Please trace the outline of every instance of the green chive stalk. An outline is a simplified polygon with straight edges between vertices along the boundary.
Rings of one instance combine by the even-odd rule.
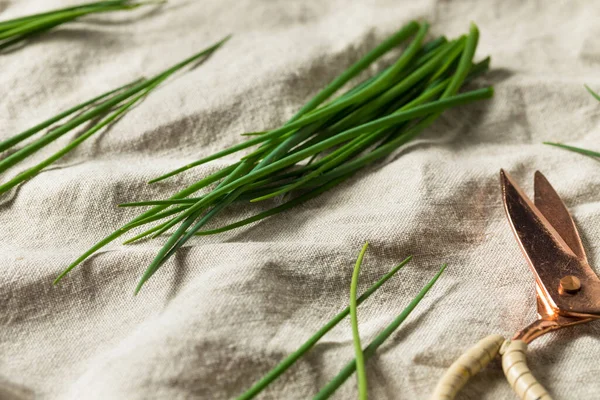
[[[426,285],[402,312],[364,349],[364,357],[367,361],[374,355],[376,351],[398,328],[416,307],[437,281],[447,266],[444,264],[439,271]],[[356,358],[347,364],[317,395],[313,397],[313,400],[324,400],[329,398],[354,372],[357,366]]]
[[[0,194],[31,178],[47,167],[73,150],[83,142],[96,133],[122,116],[144,97],[160,84],[177,71],[203,57],[208,56],[218,49],[228,38],[228,37],[149,79],[141,79],[119,88],[96,97],[72,108],[0,143],[0,151],[7,150],[24,140],[42,131],[51,125],[81,111],[83,111],[57,128],[51,130],[37,139],[17,150],[0,161],[0,174],[34,154],[44,147],[81,125],[89,121],[104,117],[106,117],[63,148],[45,160],[31,168],[19,174],[4,184],[0,184]],[[114,107],[119,108],[111,113]]]
[[[299,359],[305,354],[326,334],[350,314],[350,306],[340,312],[321,328],[295,351],[288,356],[275,367],[266,374],[261,379],[245,392],[236,399],[238,400],[248,400],[253,398],[294,364]],[[410,262],[413,256],[409,256],[381,278],[359,297],[356,301],[357,306],[360,305],[409,262]]]
[[[553,142],[543,142],[543,144],[554,146],[566,150],[574,152],[595,158],[600,158],[600,152],[598,152],[578,147],[571,146],[559,143]],[[586,89],[596,100],[600,101],[600,95],[591,89],[588,85],[583,85]]]
[[[350,292],[350,316],[355,354],[357,377],[357,382],[359,394],[359,400],[367,400],[368,396],[366,371],[365,366],[365,362],[360,337],[358,325],[357,306],[357,300],[356,296],[358,283],[358,279],[363,258],[368,246],[366,242],[360,253],[355,265],[352,276]]]
[[[34,14],[26,16],[3,21],[0,21],[0,50],[8,48],[30,37],[41,34],[66,23],[72,22],[87,15],[102,13],[132,10],[143,6],[161,4],[166,2],[166,0],[151,1],[153,0],[144,1],[117,0],[113,1],[102,1],[84,4],[72,7],[57,9],[52,11]]]

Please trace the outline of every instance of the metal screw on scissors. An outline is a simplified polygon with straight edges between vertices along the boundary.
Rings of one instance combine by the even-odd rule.
[[[513,339],[505,340],[501,335],[491,335],[482,340],[451,365],[436,387],[431,400],[452,400],[468,381],[498,355],[502,354],[502,365],[506,378],[521,400],[551,400],[550,395],[532,374],[526,363],[525,354],[529,342],[551,331],[600,319],[600,280],[590,267],[575,224],[565,205],[547,180],[539,171],[535,173],[534,184],[535,197],[533,202],[527,197],[508,174],[501,170],[500,175],[505,210],[515,236],[535,277],[538,319],[527,327],[516,333]]]

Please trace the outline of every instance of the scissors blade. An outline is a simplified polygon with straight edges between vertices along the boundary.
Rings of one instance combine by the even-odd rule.
[[[507,173],[501,170],[501,180],[503,197],[506,213],[514,233],[532,271],[535,275],[539,290],[538,294],[544,298],[548,315],[553,313],[569,316],[596,316],[600,316],[600,281],[585,260],[575,254],[552,225],[523,192]],[[574,295],[561,295],[559,291],[561,277],[576,276],[581,280],[582,289]]]
[[[586,254],[577,229],[571,215],[563,202],[557,193],[542,173],[536,170],[534,180],[534,203],[536,207],[557,232],[575,255],[582,259],[587,261]]]

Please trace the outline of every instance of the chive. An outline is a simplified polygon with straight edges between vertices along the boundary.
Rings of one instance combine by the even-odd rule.
[[[22,42],[29,38],[39,35],[56,27],[64,23],[65,22],[57,21],[57,22],[41,26],[28,32],[9,39],[3,40],[5,41],[0,41],[0,51],[10,48],[18,43]]]
[[[385,328],[364,350],[364,356],[366,360],[372,357],[376,351],[402,323],[410,314],[436,282],[446,268],[445,263],[434,277],[418,294],[394,321]],[[352,360],[341,370],[339,374],[330,381],[312,400],[323,400],[329,398],[347,379],[356,370],[356,361]]]
[[[295,351],[288,356],[249,389],[237,398],[237,400],[247,400],[252,399],[290,367],[302,356],[312,348],[320,339],[340,322],[350,314],[350,307],[347,307],[339,313],[312,336]],[[357,299],[357,305],[359,305],[367,299],[412,259],[412,256],[409,256],[374,284]]]
[[[143,285],[165,261],[167,257],[171,255],[174,250],[179,248],[183,243],[178,243],[179,238],[185,235],[188,229],[199,215],[202,210],[194,210],[189,216],[172,235],[158,253],[153,261],[143,274],[134,292],[136,296]],[[217,187],[213,193],[248,172],[251,168],[251,160],[245,160],[240,163],[238,167],[227,176]],[[174,225],[173,222],[180,217],[176,217],[156,232],[154,238]],[[234,192],[228,196],[233,198],[238,193]],[[199,223],[205,222],[206,223],[207,217],[205,216]],[[221,210],[215,207],[216,212]],[[180,215],[185,214],[187,210],[181,213]],[[229,203],[224,204],[228,205]]]
[[[172,199],[160,200],[146,201],[136,202],[124,203],[117,205],[120,207],[135,207],[144,206],[167,205],[191,204],[193,204],[200,200],[200,198],[187,198],[183,199]]]
[[[600,152],[596,152],[591,150],[581,148],[562,144],[553,142],[543,142],[543,144],[549,145],[557,147],[574,152],[582,154],[588,156],[596,158],[600,158]],[[592,90],[588,85],[583,85],[586,89],[596,100],[600,101],[600,95]]]
[[[543,144],[549,145],[557,147],[578,153],[588,156],[593,157],[600,158],[600,153],[595,151],[590,150],[572,146],[551,142],[543,142]]]
[[[201,236],[217,234],[238,228],[263,219],[287,210],[295,206],[311,199],[315,197],[337,185],[349,177],[348,175],[331,181],[298,197],[283,204],[248,218],[226,226],[212,230],[200,231],[194,234]]]
[[[165,79],[180,69],[189,64],[204,56],[208,56],[222,45],[229,37],[226,38],[150,79],[134,85],[128,89],[118,93],[108,100],[76,117],[33,142],[0,161],[0,174],[20,161],[30,156],[38,150],[75,128],[84,123],[103,114],[118,104],[139,92]]]
[[[359,150],[369,146],[388,130],[386,129],[379,129],[365,138],[359,136],[349,143],[320,160],[316,165],[320,165],[320,167],[296,181],[296,182],[271,193],[250,200],[254,202],[265,200],[288,192],[302,186],[307,182],[335,166],[343,162]],[[430,90],[425,92],[416,99],[399,109],[395,114],[415,106],[420,105],[440,92],[446,87],[448,82],[446,81],[439,84]]]
[[[98,250],[119,237],[131,229],[131,226],[125,225],[97,243],[71,264],[55,279],[54,284],[56,284],[71,270],[76,266]],[[209,55],[217,49],[231,37],[227,37],[208,48],[185,60],[173,66],[150,80],[151,84],[165,79],[180,69],[202,57],[202,56]],[[184,198],[197,191],[228,173],[222,170],[196,183],[172,196],[172,199],[177,198]],[[158,213],[168,207],[168,205],[159,205],[132,220],[130,224],[142,220]],[[131,90],[133,95],[140,90],[132,91],[141,85],[135,85]],[[143,90],[148,86],[141,88]]]
[[[0,22],[0,49],[9,47],[22,40],[49,30],[62,24],[74,21],[86,15],[90,14],[121,11],[132,10],[141,6],[161,4],[166,1],[154,1],[150,0],[137,2],[127,1],[103,1],[94,3],[90,3],[72,7],[64,8],[17,18]]]
[[[70,11],[76,11],[85,8],[106,6],[119,5],[124,3],[129,0],[114,0],[112,1],[104,1],[89,3],[84,4],[52,11],[34,14],[3,21],[0,21],[0,29],[3,30],[7,27],[12,27],[21,23],[35,19],[52,15],[59,11],[61,12]]]
[[[393,35],[383,42],[336,78],[324,89],[320,92],[310,101],[304,106],[300,110],[292,119],[293,121],[308,112],[311,111],[328,98],[346,83],[361,72],[376,60],[391,49],[405,40],[419,29],[419,24],[414,21],[411,21]]]
[[[236,189],[259,178],[277,170],[284,166],[290,165],[314,153],[314,150],[321,151],[329,147],[352,137],[356,132],[365,133],[372,129],[391,126],[395,123],[411,119],[424,115],[431,114],[406,135],[394,140],[369,154],[355,161],[363,162],[362,166],[371,160],[384,155],[394,150],[390,145],[397,146],[399,141],[404,142],[411,139],[423,129],[433,123],[443,109],[438,104],[469,94],[452,96],[458,89],[466,77],[471,66],[473,54],[477,44],[478,32],[476,26],[472,24],[468,38],[456,72],[442,96],[442,100],[434,102],[370,122],[328,139],[312,147],[254,171],[226,185],[215,190],[173,219],[158,232],[164,232],[173,226],[182,221],[185,229],[178,228],[159,252],[144,274],[136,290],[136,294],[140,290],[142,285],[153,275],[156,270],[202,226],[207,222],[205,218],[193,227],[191,225],[200,212],[220,196],[227,191]],[[490,96],[494,93],[490,87],[479,92],[484,96]],[[340,168],[352,166],[352,161]],[[417,110],[423,113],[412,116]],[[411,114],[409,118],[402,117],[407,113]],[[390,121],[394,121],[394,123],[384,124]]]
[[[411,59],[413,59],[419,48],[420,44],[428,29],[428,24],[424,24],[420,29],[417,36],[402,55],[393,66],[380,76],[371,84],[349,97],[311,113],[299,120],[294,124],[287,125],[279,130],[300,127],[310,122],[316,121],[324,117],[332,114],[345,108],[345,107],[365,101],[384,90],[391,81],[399,72],[403,70]]]
[[[367,106],[363,112],[379,108],[398,96],[404,93],[414,85],[424,78],[429,74],[434,71],[445,58],[453,52],[455,48],[461,48],[464,44],[464,40],[462,37],[461,39],[448,43],[440,53],[411,74],[405,79],[397,84]]]
[[[227,197],[227,204],[223,204],[210,213],[187,232],[193,222],[205,208],[228,190],[234,190],[256,179],[289,165],[293,164],[306,156],[303,151],[263,167],[255,169],[247,175],[221,188],[216,189],[197,203],[173,219],[154,234],[154,238],[161,234],[178,223],[184,221],[185,229],[179,228],[169,239],[147,269],[136,289],[136,294],[142,286],[164,262],[213,216],[215,212],[219,212],[242,193],[243,189],[237,190],[231,195]],[[304,151],[313,151],[316,147],[319,151],[350,138],[343,135],[339,135]],[[377,123],[383,123],[376,120],[359,127],[365,130],[378,128]],[[402,113],[388,117],[396,121],[397,117],[402,117]],[[253,140],[266,138],[275,131]],[[465,78],[459,75],[457,79],[462,83]],[[407,112],[418,110],[419,106]],[[434,103],[421,107],[431,107]],[[417,117],[420,115],[408,117],[408,119]],[[488,97],[493,92],[488,90]],[[352,130],[348,130],[352,133],[357,134]],[[423,115],[430,113],[426,111]],[[300,121],[306,119],[301,117]],[[428,120],[433,122],[433,118]],[[289,127],[292,123],[284,127]]]
[[[378,119],[351,129],[295,154],[287,157],[245,176],[221,189],[219,194],[229,189],[234,189],[259,177],[265,176],[272,172],[276,171],[284,166],[291,165],[300,160],[317,152],[328,148],[363,133],[380,128],[386,128],[411,119],[416,118],[454,106],[491,97],[493,94],[493,89],[487,88],[473,91],[436,101],[407,110],[396,114]],[[204,204],[200,201],[196,206],[195,210],[200,208]]]
[[[78,137],[62,149],[53,155],[37,165],[26,170],[4,184],[0,185],[0,193],[4,193],[20,183],[32,178],[33,176],[37,175],[40,171],[65,155],[77,147],[84,141],[103,128],[113,122],[124,114],[136,103],[144,97],[163,80],[159,80],[147,88],[140,94],[136,96],[112,114]]]
[[[472,61],[479,38],[479,31],[477,27],[473,22],[470,26],[470,31],[466,41],[465,50],[460,59],[458,68],[450,84],[444,93],[443,97],[455,95],[467,76],[472,65]]]
[[[368,396],[367,385],[367,380],[364,357],[359,333],[357,311],[357,302],[356,295],[358,283],[358,278],[363,258],[368,246],[368,241],[363,247],[356,262],[352,276],[350,294],[350,315],[353,339],[355,354],[357,377],[357,382],[359,393],[358,400],[367,400]]]
[[[183,205],[178,207],[166,209],[163,211],[159,212],[140,220],[128,223],[125,227],[131,229],[145,225],[168,217],[178,213],[188,208],[187,206]]]
[[[108,244],[132,229],[141,225],[135,225],[149,218],[151,218],[167,208],[170,205],[158,205],[135,218],[127,224],[117,230],[94,245],[72,263],[55,279],[54,284],[57,284],[65,275],[95,252]],[[215,173],[197,182],[185,189],[177,193],[170,198],[172,200],[185,198],[214,182],[229,174],[229,172],[237,167],[238,163]],[[182,210],[175,210],[178,212]]]
[[[329,169],[340,164],[350,157],[356,152],[361,150],[378,139],[383,133],[387,132],[387,129],[381,129],[366,137],[359,136],[352,141],[331,153],[319,161],[320,167],[316,169],[292,183],[267,194],[251,199],[251,202],[257,202],[272,198],[289,192],[302,186],[314,178],[320,175]],[[321,163],[324,159],[326,162]]]
[[[303,122],[299,124],[294,122],[307,112],[312,110],[319,104],[340,88],[347,82],[388,51],[393,47],[403,41],[420,27],[416,22],[412,21],[395,34],[375,48],[356,63],[345,71],[329,85],[304,106],[291,120],[292,124],[288,124],[283,128],[283,132],[277,130],[266,132],[258,137],[239,144],[184,166],[165,175],[160,178],[166,178],[211,161],[225,156],[263,142],[269,139],[277,137],[294,129],[307,125],[307,123]]]
[[[122,242],[123,245],[127,245],[138,241],[149,236],[159,230],[163,228],[166,224],[167,223],[162,223],[151,228],[137,235]]]
[[[4,141],[0,142],[0,152],[4,151],[18,143],[30,137],[36,133],[65,118],[103,99],[141,82],[143,78],[140,79],[121,87],[102,94],[96,97],[78,105],[59,114],[29,129]]]
[[[600,95],[599,95],[591,89],[588,85],[584,85],[584,86],[589,93],[597,100],[600,101]]]
[[[439,112],[431,115],[410,129],[403,135],[378,148],[369,154],[348,163],[338,168],[323,176],[322,180],[332,179],[336,177],[350,173],[375,160],[386,156],[392,152],[399,146],[411,140],[415,137],[424,129],[433,123],[440,116]],[[472,64],[472,58],[474,54],[478,39],[478,28],[473,24],[471,24],[470,33],[467,39],[464,52],[460,60],[458,69],[452,80],[444,92],[441,98],[451,98],[465,79]],[[482,89],[487,92],[490,98],[493,94],[493,88]]]

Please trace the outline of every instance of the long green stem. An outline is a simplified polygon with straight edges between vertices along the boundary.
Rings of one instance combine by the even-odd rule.
[[[248,400],[253,398],[261,392],[266,387],[284,372],[315,345],[320,339],[340,322],[350,314],[350,307],[347,307],[339,313],[312,336],[295,351],[288,356],[249,389],[237,398],[237,400]],[[409,256],[379,280],[357,299],[357,307],[368,298],[413,258]]]
[[[118,88],[102,94],[63,112],[21,133],[0,142],[0,152],[4,151],[18,143],[28,138],[55,123],[97,102],[136,84],[140,83],[144,79],[138,79],[138,80]]]
[[[433,286],[447,267],[445,263],[438,273],[434,277],[418,294],[394,321],[385,328],[364,350],[364,356],[366,360],[370,359],[377,350],[405,320]],[[356,369],[356,360],[352,360],[341,370],[339,374],[330,381],[312,400],[324,400],[329,398],[352,374]]]
[[[567,145],[559,143],[549,142],[543,142],[543,144],[549,145],[557,147],[574,152],[582,154],[588,156],[598,158],[600,158],[600,152],[598,152],[582,148]]]
[[[388,127],[407,120],[434,113],[438,113],[445,108],[439,105],[449,100],[440,100],[440,101],[418,106],[413,109],[376,120],[360,126],[328,139],[305,150],[284,158],[259,169],[254,170],[248,174],[210,193],[197,203],[166,224],[157,234],[165,231],[185,219],[186,231],[189,226],[189,220],[204,209],[219,196],[230,190],[234,190],[259,178],[287,166],[295,163],[315,153],[352,138],[352,137],[375,129]],[[145,272],[136,291],[140,288],[166,260],[167,255],[173,254],[173,250],[180,247],[203,226],[205,222],[191,228],[186,234],[184,230],[179,229],[174,233]],[[458,88],[468,73],[468,68],[466,72],[458,71],[456,77],[449,83],[454,87],[459,80]],[[493,92],[489,89],[480,94],[489,97]],[[408,118],[402,119],[405,113],[411,114]],[[256,139],[261,139],[271,134],[267,133]],[[409,113],[419,111],[422,113],[414,115]],[[436,118],[427,118],[431,122]],[[295,123],[285,125],[289,127]],[[449,92],[447,88],[445,93]]]
[[[188,198],[186,199],[175,199],[155,200],[135,202],[122,203],[117,206],[119,207],[141,207],[145,206],[166,205],[194,204],[201,199],[199,198]]]
[[[291,120],[294,121],[312,110],[318,106],[351,79],[356,76],[376,60],[391,49],[404,41],[410,36],[414,34],[419,28],[419,24],[415,21],[411,21],[367,54],[357,62],[342,73],[312,99],[301,108]]]
[[[356,364],[357,376],[357,382],[359,394],[359,400],[367,400],[368,396],[367,380],[364,357],[362,348],[358,325],[357,306],[357,301],[356,296],[360,269],[364,255],[368,246],[368,241],[363,247],[359,255],[354,268],[352,276],[350,292],[350,315]]]
[[[121,2],[114,4],[101,6],[81,7],[72,8],[69,10],[59,10],[52,12],[33,18],[25,18],[18,22],[6,21],[0,32],[0,40],[3,40],[20,35],[24,35],[48,26],[54,26],[73,21],[83,16],[91,14],[118,11],[131,10],[147,4],[155,4],[158,2],[140,2],[136,3],[126,2]]]
[[[295,124],[291,124],[279,129],[281,130],[299,127],[319,120],[352,105],[362,103],[372,98],[386,89],[397,74],[401,72],[414,57],[418,52],[421,43],[428,30],[428,24],[425,23],[420,29],[416,37],[406,50],[390,69],[389,69],[371,84],[351,96],[348,97],[312,112],[298,120]]]
[[[55,279],[54,284],[57,284],[65,275],[95,252],[106,245],[119,237],[133,228],[129,225],[158,213],[168,207],[168,205],[161,205],[153,208],[137,217],[128,224],[117,230],[97,243],[72,263]],[[228,40],[229,36],[224,39],[191,57],[173,66],[149,81],[153,82],[152,83],[163,80],[182,68],[187,65],[203,57],[212,53]],[[196,192],[210,183],[216,177],[221,177],[227,175],[228,171],[220,171],[210,177],[199,181],[187,188],[175,194],[171,199],[184,198]],[[146,86],[129,94],[132,95],[145,88]],[[136,85],[132,90],[140,85]]]
[[[285,203],[281,205],[260,213],[256,215],[220,228],[198,232],[194,233],[199,236],[218,234],[224,232],[235,229],[277,214],[292,208],[297,205],[316,197],[347,179],[350,176],[346,176],[331,181],[323,185]]]
[[[589,93],[597,100],[600,101],[600,95],[591,89],[588,85],[584,85],[584,86]]]
[[[186,165],[170,172],[157,179],[163,179],[181,173],[190,169],[208,162],[245,149],[268,140],[279,137],[284,134],[291,131],[302,127],[309,124],[304,122],[300,124],[293,124],[304,115],[315,108],[343,86],[344,84],[357,75],[376,60],[392,48],[405,40],[419,29],[419,24],[413,21],[411,21],[397,32],[366,55],[340,75],[297,112],[284,127],[284,131],[279,130],[265,132],[258,137],[251,139],[222,151],[217,152],[212,155]],[[342,96],[339,101],[347,101],[348,96]],[[333,112],[327,114],[330,116]]]
[[[155,83],[147,88],[140,94],[135,97],[109,116],[74,140],[62,149],[37,165],[26,170],[4,184],[0,185],[0,194],[6,192],[20,183],[32,178],[34,176],[38,174],[41,170],[50,165],[74,149],[94,134],[111,123],[124,114],[136,103],[144,97],[162,81],[156,81]]]
[[[262,201],[291,191],[302,186],[311,180],[344,162],[345,160],[368,147],[376,141],[387,132],[387,127],[376,131],[364,137],[360,136],[326,156],[313,165],[312,171],[295,182],[280,189],[251,200],[253,202]],[[421,95],[392,114],[393,115],[422,104],[439,94],[449,84],[449,79],[420,94]]]
[[[172,254],[173,248],[177,249],[184,243],[179,243],[179,239],[184,236],[190,227],[200,215],[202,209],[198,209],[192,213],[189,213],[187,218],[171,236],[166,243],[161,249],[153,261],[143,274],[134,292],[137,295],[144,284],[166,260],[168,255]],[[234,181],[248,172],[252,168],[253,160],[245,160],[219,184],[215,190],[216,191]],[[173,226],[172,222],[176,217],[155,233],[155,237]],[[180,215],[184,214],[187,211],[183,211]],[[201,222],[206,221],[205,217]]]
[[[0,22],[0,29],[4,30],[7,27],[12,27],[37,18],[50,16],[58,12],[76,11],[84,8],[109,6],[120,5],[128,2],[129,0],[110,0],[108,1],[103,1],[88,3],[76,6],[64,8],[59,9],[46,12],[38,13],[3,21]]]
[[[141,91],[153,85],[155,82],[163,80],[185,66],[201,58],[210,54],[220,47],[229,37],[227,37],[219,42],[148,80],[135,85],[131,88],[117,94],[101,104],[85,112],[35,141],[26,146],[0,161],[0,174],[20,161],[28,157],[43,147],[57,139],[71,130],[88,121],[103,114],[115,106]]]
[[[488,88],[457,94],[464,82],[487,68],[489,59],[474,65],[472,61],[478,38],[477,28],[473,25],[468,35],[449,42],[443,37],[422,45],[428,24],[416,25],[401,35],[403,40],[417,32],[408,47],[392,65],[373,77],[363,81],[319,108],[320,104],[333,95],[340,86],[387,50],[383,49],[368,59],[355,64],[356,71],[345,72],[334,82],[310,101],[283,127],[255,135],[251,139],[171,172],[155,180],[160,180],[200,164],[256,145],[260,147],[243,157],[235,169],[228,169],[218,187],[199,197],[177,196],[171,199],[127,204],[124,206],[155,205],[152,209],[123,227],[117,236],[130,229],[169,217],[129,241],[138,240],[151,234],[155,237],[175,228],[169,238],[145,272],[135,292],[182,246],[193,236],[218,233],[248,224],[286,210],[331,188],[371,162],[387,156],[418,135],[435,121],[447,108],[491,97],[494,89]],[[216,229],[200,232],[206,224],[235,201],[257,198],[261,200],[302,188],[311,189],[300,197],[241,221]],[[73,267],[92,253],[88,252],[69,267]]]
[[[472,64],[472,58],[477,45],[478,33],[476,26],[472,24],[469,36],[466,41],[465,50],[462,56],[456,73],[446,88],[441,100],[384,118],[379,120],[392,120],[405,113],[421,109],[426,109],[435,103],[448,101],[458,89],[468,74]],[[352,134],[347,138],[341,134],[336,137],[328,139],[310,148],[305,150],[306,154],[302,152],[289,156],[262,169],[253,172],[221,188],[222,191],[235,189],[258,178],[264,174],[276,171],[278,167],[286,162],[294,163],[312,154],[309,150],[321,151],[326,148],[352,137]],[[395,149],[398,145],[411,139],[438,118],[440,113],[444,109],[439,109],[426,113],[420,115],[431,114],[406,134],[377,149],[371,153],[355,161],[355,165],[351,162],[341,167],[357,166],[360,162],[363,165],[372,160],[385,156]],[[211,196],[221,195],[217,190],[208,195],[196,204],[171,221],[172,226],[186,218],[193,213],[203,208],[211,200]],[[387,127],[394,124],[380,126],[376,120],[353,129],[361,132],[367,132],[372,128]],[[482,89],[482,93],[489,97],[493,94],[493,88]],[[185,236],[188,237],[195,232],[193,227]],[[337,171],[338,176],[342,175],[341,171]],[[348,173],[353,171],[351,169],[344,172]],[[343,136],[343,140],[338,137]],[[165,262],[161,259],[160,263]]]

